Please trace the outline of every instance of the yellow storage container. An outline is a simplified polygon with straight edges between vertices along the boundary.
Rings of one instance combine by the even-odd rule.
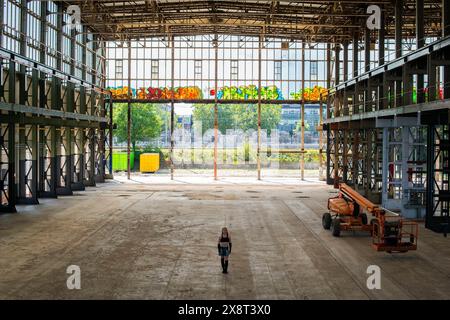
[[[159,164],[160,162],[159,153],[144,153],[140,155],[140,172],[155,172],[159,170]]]

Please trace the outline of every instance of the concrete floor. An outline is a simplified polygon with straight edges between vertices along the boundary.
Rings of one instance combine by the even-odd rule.
[[[375,252],[370,246],[370,237],[363,234],[346,234],[340,238],[333,238],[329,231],[322,230],[321,215],[326,209],[326,199],[335,192],[332,188],[314,180],[303,182],[291,179],[269,179],[260,183],[248,178],[229,178],[214,182],[210,179],[184,178],[171,182],[167,178],[141,176],[128,183],[122,178],[77,193],[73,196],[42,200],[39,206],[19,206],[20,214],[0,215],[0,299],[72,298],[127,299],[389,299],[448,299],[450,295],[450,239],[428,231],[420,226],[419,251],[393,255]],[[222,274],[216,247],[217,235],[224,224],[229,227],[233,242],[229,274]],[[66,286],[66,268],[73,264],[81,267],[81,290],[68,290]],[[370,265],[378,265],[381,269],[381,290],[368,290],[366,268]]]

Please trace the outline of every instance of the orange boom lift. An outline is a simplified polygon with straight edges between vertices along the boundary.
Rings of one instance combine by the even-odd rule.
[[[328,208],[329,212],[324,213],[322,220],[323,229],[331,229],[333,236],[339,237],[341,231],[354,231],[359,230],[369,232],[372,236],[372,247],[377,251],[385,251],[389,253],[396,252],[404,252],[417,249],[417,244],[418,226],[416,222],[404,220],[399,215],[389,211],[373,203],[344,183],[339,183],[339,196],[328,199]],[[373,215],[368,225],[367,214]]]

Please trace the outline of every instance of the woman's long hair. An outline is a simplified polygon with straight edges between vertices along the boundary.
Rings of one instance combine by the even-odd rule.
[[[224,234],[224,231],[229,239],[230,237],[230,236],[227,228],[225,227],[223,227],[220,235],[220,239],[222,239]]]

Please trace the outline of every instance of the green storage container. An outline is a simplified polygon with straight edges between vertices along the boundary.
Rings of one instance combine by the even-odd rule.
[[[127,169],[127,153],[125,152],[116,152],[118,153],[113,152],[113,163],[112,168],[113,166],[113,171],[126,171]],[[130,152],[130,169],[132,170],[134,167],[134,152]]]

